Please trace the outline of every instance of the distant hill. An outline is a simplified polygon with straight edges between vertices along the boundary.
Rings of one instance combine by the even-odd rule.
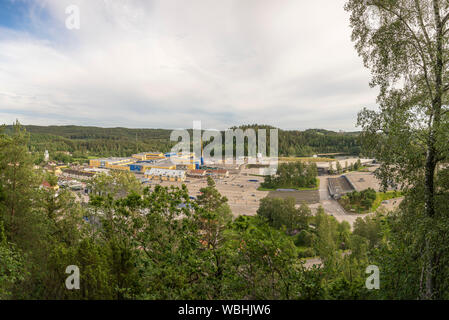
[[[66,151],[73,153],[74,157],[97,156],[128,156],[136,152],[157,150],[164,152],[168,152],[175,143],[170,141],[171,130],[165,129],[149,129],[109,128],[78,126],[42,126],[26,125],[26,129],[30,134],[30,151],[41,152],[47,149],[51,152]],[[279,156],[309,156],[319,153],[341,153],[358,155],[361,151],[357,132],[340,133],[322,129],[311,129],[303,131],[293,130],[279,130]],[[238,127],[243,129],[252,128],[257,129],[264,128],[273,130],[273,126],[253,124]],[[12,126],[5,126],[6,133],[11,132]]]

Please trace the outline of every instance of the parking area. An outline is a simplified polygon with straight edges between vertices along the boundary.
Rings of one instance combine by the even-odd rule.
[[[234,174],[230,174],[229,177],[215,180],[217,190],[224,196],[228,197],[228,203],[232,211],[234,216],[245,215],[256,215],[259,205],[260,200],[268,195],[269,192],[256,190],[263,181],[263,177],[258,176],[259,172],[258,168],[248,169],[234,170]],[[172,186],[170,185],[181,187],[182,183],[186,185],[189,191],[189,196],[197,197],[200,193],[200,189],[207,186],[207,179],[203,178],[187,178],[187,180],[183,182],[154,181],[149,185],[154,185],[158,184],[162,186]]]
[[[268,195],[269,197],[274,198],[280,198],[284,199],[289,198],[291,197],[295,199],[295,200],[298,205],[304,202],[308,204],[312,204],[319,203],[320,199],[319,192],[318,190],[307,190],[305,191],[270,191]]]

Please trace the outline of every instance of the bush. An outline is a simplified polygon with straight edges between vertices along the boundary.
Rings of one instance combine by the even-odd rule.
[[[308,258],[316,256],[316,253],[314,249],[310,247],[300,247],[302,248],[298,248],[298,258]]]
[[[295,236],[294,241],[295,245],[299,247],[309,247],[311,246],[313,242],[314,234],[306,230],[302,230]]]

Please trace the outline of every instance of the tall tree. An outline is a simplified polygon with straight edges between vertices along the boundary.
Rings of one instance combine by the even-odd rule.
[[[34,192],[38,182],[36,178],[36,174],[33,169],[33,160],[28,151],[28,135],[18,122],[16,122],[11,135],[4,134],[0,136],[0,183],[2,191],[0,206],[0,220],[4,221],[5,228],[8,238],[15,240],[19,237],[26,238],[27,226],[26,220],[30,218],[30,212],[33,204]]]
[[[425,285],[422,290],[421,297],[427,299],[438,298],[438,285],[436,281],[438,266],[438,237],[431,229],[446,214],[437,204],[436,172],[440,164],[448,160],[448,110],[445,106],[448,101],[449,82],[448,73],[449,2],[442,0],[349,0],[345,7],[351,14],[352,39],[359,54],[363,59],[365,66],[370,69],[373,75],[371,85],[380,87],[378,99],[380,111],[364,109],[359,115],[358,124],[362,126],[365,145],[382,164],[378,174],[384,185],[397,185],[422,191],[422,202],[425,215],[422,231],[426,240],[422,244],[425,260],[423,271],[425,275]]]

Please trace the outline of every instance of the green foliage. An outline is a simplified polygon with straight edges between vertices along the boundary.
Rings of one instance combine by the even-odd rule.
[[[89,183],[89,187],[94,195],[104,196],[109,195],[114,198],[123,198],[132,193],[138,194],[142,192],[142,187],[141,183],[137,179],[135,175],[129,172],[125,171],[112,171],[108,174],[102,173],[95,176]]]
[[[300,161],[295,162],[281,163],[278,168],[276,176],[269,176],[265,177],[265,181],[261,185],[262,188],[274,189],[281,188],[313,188],[317,187],[317,167],[315,163],[311,163],[307,164]]]
[[[383,232],[382,228],[382,224],[383,220],[381,215],[377,215],[373,216],[368,216],[363,219],[358,217],[354,224],[354,229],[353,234],[363,237],[368,240],[371,248],[373,248],[378,245],[379,245],[382,239]]]
[[[287,233],[290,233],[308,228],[308,223],[311,212],[309,208],[303,203],[298,210],[295,206],[296,203],[294,198],[288,198],[284,199],[267,197],[261,200],[257,214],[262,217],[266,218],[268,223],[273,227],[279,229],[286,228]]]
[[[27,131],[31,134],[29,145],[32,152],[39,153],[43,161],[43,151],[48,150],[53,160],[67,162],[84,159],[91,155],[106,156],[129,156],[137,152],[157,150],[164,152],[168,152],[174,144],[170,139],[171,130],[157,129],[100,128],[96,127],[67,126],[26,126]],[[357,133],[339,133],[325,130],[314,129],[303,131],[289,131],[279,130],[279,156],[311,156],[318,153],[328,153],[341,152],[347,154],[357,155],[361,152]],[[244,130],[249,128],[258,129],[269,129],[274,127],[255,125],[248,125],[239,127]],[[6,133],[13,131],[11,126],[6,126]],[[65,154],[65,152],[71,152],[72,156]]]
[[[312,299],[321,296],[323,291],[317,270],[306,271],[297,259],[297,251],[290,237],[283,232],[272,228],[264,223],[259,217],[249,220],[246,229],[240,229],[234,242],[237,253],[234,264],[237,266],[235,270],[237,278],[235,283],[240,294],[240,299]]]
[[[342,197],[339,201],[342,206],[348,211],[354,211],[358,213],[369,212],[371,209],[376,199],[376,191],[371,188],[366,189],[360,192],[356,191],[351,192]]]
[[[361,136],[365,153],[376,158],[382,164],[376,174],[380,179],[384,188],[391,187],[407,190],[406,203],[413,203],[413,208],[402,207],[402,215],[410,214],[405,220],[414,217],[420,221],[409,220],[408,228],[416,227],[416,232],[398,234],[391,252],[404,255],[405,264],[392,257],[388,264],[389,270],[401,270],[409,276],[397,275],[389,279],[408,284],[398,290],[401,297],[435,299],[445,296],[446,282],[439,272],[448,253],[440,250],[446,246],[440,233],[446,224],[446,207],[439,204],[448,202],[447,189],[440,185],[437,176],[440,167],[445,167],[449,160],[447,144],[449,128],[449,117],[447,111],[449,88],[447,84],[449,70],[446,58],[449,54],[448,39],[449,8],[447,1],[439,0],[410,1],[406,0],[380,0],[370,1],[348,0],[344,8],[350,12],[350,22],[352,29],[352,38],[358,53],[363,59],[365,66],[371,70],[372,78],[371,85],[379,87],[378,110],[370,110],[366,108],[359,113],[358,124],[363,130]],[[419,269],[423,280],[416,277]],[[404,267],[410,262],[409,271]],[[413,278],[414,284],[408,281]],[[413,245],[407,241],[414,241]]]
[[[13,288],[15,283],[19,282],[24,280],[25,276],[24,259],[22,253],[18,250],[14,244],[7,242],[6,237],[3,226],[0,222],[0,300],[8,299],[11,295],[11,289]]]
[[[315,240],[315,235],[313,232],[306,230],[301,230],[294,238],[294,242],[296,246],[301,247],[311,247],[313,244]]]
[[[326,215],[321,207],[314,217],[306,204],[297,207],[292,199],[267,198],[262,200],[256,217],[233,217],[226,199],[218,191],[212,178],[193,202],[186,187],[160,187],[143,189],[134,176],[121,172],[113,172],[110,176],[100,175],[91,182],[92,195],[89,204],[78,204],[72,191],[38,187],[44,179],[54,186],[57,178],[33,168],[33,158],[27,151],[27,135],[17,126],[15,135],[0,137],[2,171],[0,175],[0,247],[0,298],[5,299],[317,299],[344,299],[393,298],[395,288],[399,288],[401,298],[412,298],[420,288],[417,284],[425,259],[417,255],[420,249],[420,230],[427,227],[420,210],[418,191],[413,204],[406,201],[407,215],[379,216],[356,221],[353,235],[347,222],[338,223],[334,217]],[[364,288],[365,269],[368,264],[378,264],[382,269],[382,294],[375,295]],[[79,266],[81,278],[81,290],[69,290],[65,287],[66,269],[70,265]],[[447,222],[443,220],[432,237],[433,245],[440,245],[439,256],[445,261],[446,246],[441,246],[441,241],[446,241]],[[317,256],[323,261],[323,267],[305,268],[304,263],[308,258]],[[444,193],[437,203],[438,210],[448,210]],[[447,271],[440,269],[441,283],[445,291]],[[447,172],[443,171],[438,178],[442,186],[447,182]],[[409,263],[415,263],[406,277],[402,274]],[[15,178],[25,179],[25,184]]]

